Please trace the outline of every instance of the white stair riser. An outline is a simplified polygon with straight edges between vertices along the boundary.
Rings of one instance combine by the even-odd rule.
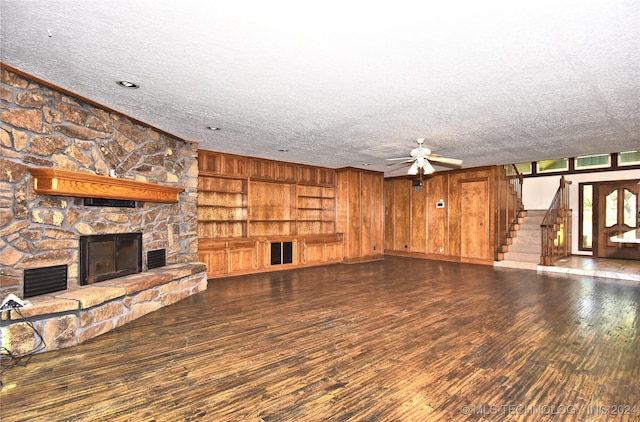
[[[509,261],[530,262],[536,262],[536,263],[540,261],[540,253],[534,254],[523,253],[511,252],[506,252],[505,255],[505,261]]]

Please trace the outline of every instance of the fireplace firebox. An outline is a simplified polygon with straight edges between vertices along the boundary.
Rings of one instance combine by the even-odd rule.
[[[142,233],[127,233],[80,236],[80,284],[85,285],[140,272],[142,268]]]

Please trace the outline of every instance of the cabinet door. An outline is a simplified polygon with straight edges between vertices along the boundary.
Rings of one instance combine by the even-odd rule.
[[[252,241],[230,241],[229,244],[227,256],[227,270],[229,274],[244,272],[252,272],[258,268],[258,242]]]
[[[217,276],[223,275],[227,273],[227,259],[225,249],[215,250],[198,251],[198,260],[206,264],[207,272],[207,276],[210,278]]]

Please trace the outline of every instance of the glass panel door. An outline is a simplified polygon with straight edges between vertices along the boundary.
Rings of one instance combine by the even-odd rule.
[[[628,236],[632,231],[637,230],[640,217],[638,213],[640,185],[627,182],[620,182],[616,183],[602,183],[597,185],[597,214],[595,220],[597,224],[597,250],[593,250],[595,256],[602,257],[640,260],[640,244],[626,239],[635,239],[635,235],[624,239],[625,232]]]

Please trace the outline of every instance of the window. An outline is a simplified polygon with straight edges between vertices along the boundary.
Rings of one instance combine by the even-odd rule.
[[[622,152],[618,154],[618,166],[636,165],[640,165],[640,150],[635,151]]]
[[[579,236],[580,236],[579,250],[592,250],[593,244],[593,185],[589,184],[580,184],[579,194],[580,196],[579,202],[580,212]]]
[[[629,227],[634,228],[636,227],[636,217],[637,213],[636,206],[637,201],[634,193],[624,188],[624,196],[623,219],[623,224]]]
[[[524,175],[525,174],[531,174],[532,172],[532,163],[530,162],[525,162],[523,163],[519,163],[515,164],[515,166],[520,174]]]
[[[561,159],[545,160],[537,162],[537,173],[548,173],[555,172],[568,171],[569,167],[568,162],[570,161],[566,158]]]
[[[618,191],[614,190],[609,194],[605,197],[605,227],[612,227],[618,224]]]
[[[550,174],[560,174],[565,173],[572,174],[614,170],[623,169],[621,170],[640,168],[640,150],[607,154],[597,154],[566,158],[543,160],[536,162],[523,162],[511,165],[516,167],[521,175],[527,177],[544,176]]]
[[[578,157],[575,158],[575,169],[580,170],[610,167],[611,163],[611,156],[608,154],[603,154],[599,155],[594,155]]]

